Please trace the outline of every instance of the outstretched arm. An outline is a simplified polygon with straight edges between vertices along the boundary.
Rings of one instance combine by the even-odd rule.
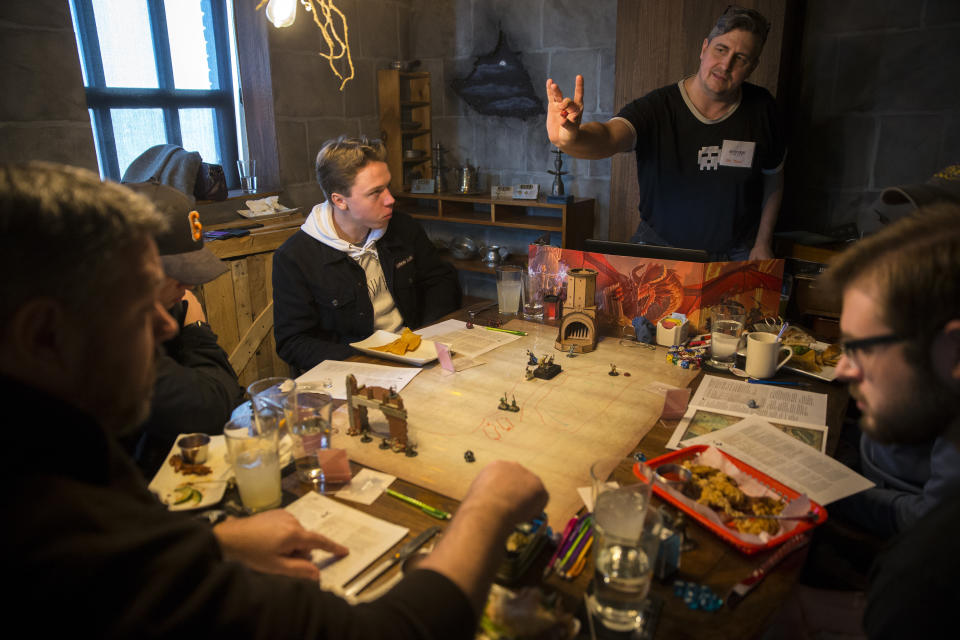
[[[541,513],[548,500],[548,494],[538,477],[517,463],[497,460],[484,468],[472,483],[454,518],[433,552],[419,564],[418,568],[433,570],[445,576],[456,584],[468,598],[478,614],[482,611],[488,591],[498,567],[504,558],[506,540],[516,524],[530,520]]]
[[[577,74],[573,99],[565,98],[558,86],[552,79],[547,79],[546,90],[548,102],[546,124],[549,140],[566,154],[579,158],[590,159],[600,159],[609,157],[617,153],[629,151],[633,143],[633,135],[629,127],[619,120],[611,120],[604,123],[599,122],[581,123],[583,112],[583,77]]]

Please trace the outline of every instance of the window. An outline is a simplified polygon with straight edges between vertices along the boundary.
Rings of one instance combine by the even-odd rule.
[[[239,186],[236,165],[238,154],[234,82],[231,64],[227,7],[225,0],[71,0],[91,120],[102,175],[119,181],[130,162],[152,145],[169,143],[199,152],[205,162],[223,165],[230,189]]]

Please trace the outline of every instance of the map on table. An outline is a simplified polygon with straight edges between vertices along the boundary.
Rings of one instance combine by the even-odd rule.
[[[654,425],[663,406],[663,396],[647,389],[657,382],[685,388],[698,372],[668,364],[663,347],[655,350],[632,343],[623,347],[615,337],[601,340],[596,351],[571,358],[554,348],[557,328],[514,319],[505,328],[525,330],[528,335],[480,356],[483,364],[450,375],[436,363],[427,366],[401,393],[408,416],[408,439],[418,447],[416,458],[379,448],[379,438],[388,435],[387,421],[379,411],[371,409],[368,414],[375,441],[367,443],[346,435],[347,415],[345,407],[335,412],[332,446],[347,449],[350,459],[459,500],[463,498],[471,481],[484,465],[497,459],[516,460],[539,475],[551,495],[546,511],[553,527],[561,526],[582,507],[576,488],[590,485],[589,467],[597,457],[628,454]],[[538,357],[551,354],[564,371],[551,380],[527,379],[528,349]],[[519,406],[519,412],[504,411],[497,408],[504,395]],[[471,450],[477,462],[466,462],[463,454]],[[610,376],[612,364],[621,375]]]

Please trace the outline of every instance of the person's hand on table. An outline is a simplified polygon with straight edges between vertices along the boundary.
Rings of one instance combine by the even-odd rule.
[[[311,550],[316,549],[326,550],[338,556],[344,556],[349,553],[349,549],[319,534],[304,529],[293,515],[283,509],[275,509],[245,518],[231,518],[215,526],[213,530],[219,541],[227,559],[238,561],[259,572],[280,574],[315,581],[320,578],[320,571],[311,560]]]
[[[485,466],[471,484],[459,510],[476,507],[484,509],[488,514],[501,519],[509,527],[519,523],[531,520],[540,515],[547,503],[549,496],[540,478],[518,463],[499,460]]]
[[[574,97],[565,99],[559,87],[551,78],[546,81],[547,105],[547,112],[546,125],[550,142],[562,149],[563,145],[574,140],[577,136],[583,114],[583,79],[582,75],[576,75]]]

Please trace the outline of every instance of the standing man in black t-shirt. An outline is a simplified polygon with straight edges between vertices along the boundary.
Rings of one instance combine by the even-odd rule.
[[[757,65],[770,25],[758,11],[731,6],[723,13],[702,45],[699,71],[630,103],[609,121],[581,124],[583,109],[583,77],[578,75],[573,99],[565,98],[553,79],[547,81],[548,108],[547,129],[550,141],[567,154],[581,158],[598,159],[633,150],[637,160],[641,221],[632,240],[636,242],[707,250],[717,260],[772,259],[772,236],[781,203],[785,144],[773,97],[763,88],[745,82]]]

